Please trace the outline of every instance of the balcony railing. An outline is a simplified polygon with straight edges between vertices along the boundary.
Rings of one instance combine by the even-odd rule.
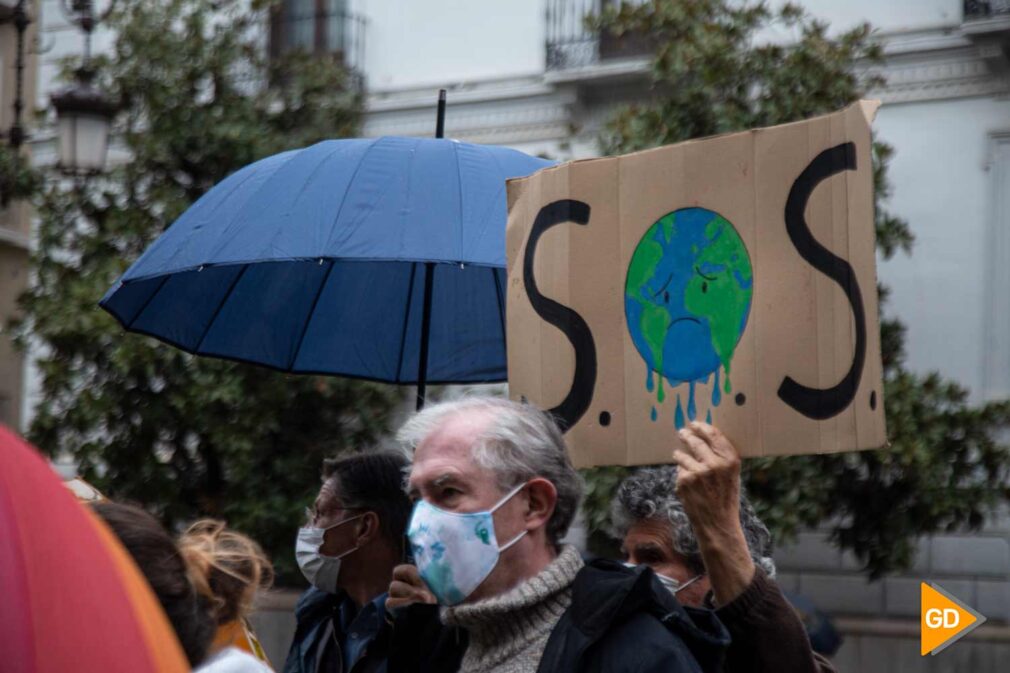
[[[314,0],[288,0],[279,4],[272,13],[270,31],[270,50],[274,58],[294,50],[337,58],[356,76],[364,72],[366,21],[364,17],[342,10],[342,2]]]
[[[625,58],[644,57],[651,52],[649,43],[645,36],[632,34],[619,37],[608,31],[594,31],[586,26],[587,17],[597,15],[607,6],[620,0],[549,0],[547,10],[547,69],[554,70],[580,68],[597,65],[603,62]]]
[[[984,19],[1001,15],[1006,15],[1010,16],[1010,0],[964,0],[963,8],[964,16],[964,20],[968,21]]]

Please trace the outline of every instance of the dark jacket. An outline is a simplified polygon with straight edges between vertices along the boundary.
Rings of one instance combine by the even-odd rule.
[[[583,568],[573,581],[571,605],[562,616],[550,635],[538,668],[538,672],[633,673],[716,673],[721,670],[723,653],[728,643],[728,633],[709,610],[685,610],[662,586],[649,568],[626,569],[623,565],[609,561],[597,560]],[[414,605],[396,613],[389,662],[389,673],[456,673],[468,643],[465,630],[441,625],[436,606]]]
[[[354,665],[351,671],[343,671],[343,657],[338,641],[342,641],[342,634],[338,633],[333,637],[334,629],[339,627],[339,618],[334,619],[339,613],[341,602],[351,600],[342,594],[333,595],[312,587],[300,597],[295,609],[296,623],[295,635],[282,673],[386,673],[391,626],[385,622],[377,635]],[[325,652],[326,666],[320,671],[320,654]]]
[[[785,671],[792,673],[834,673],[835,669],[828,659],[813,652],[807,632],[797,613],[787,601],[776,583],[758,568],[752,581],[742,594],[726,605],[716,609],[715,613],[729,631],[732,642],[726,653],[725,673],[779,673]]]

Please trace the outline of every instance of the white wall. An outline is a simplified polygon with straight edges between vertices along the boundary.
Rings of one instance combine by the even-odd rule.
[[[791,0],[805,7],[812,15],[829,22],[833,30],[843,30],[868,20],[880,32],[890,33],[960,24],[962,15],[962,0]],[[781,4],[786,0],[779,0],[775,4]]]
[[[365,68],[369,88],[374,91],[449,83],[460,83],[480,78],[495,79],[543,72],[545,60],[545,0],[426,0],[422,2],[399,0],[357,0],[356,11],[367,17]]]
[[[1010,101],[968,99],[963,100],[884,106],[875,125],[879,137],[897,148],[890,173],[895,191],[889,208],[908,220],[917,238],[911,257],[899,256],[879,267],[880,279],[894,291],[888,308],[910,327],[906,341],[910,366],[917,371],[937,370],[971,388],[976,400],[980,399],[984,361],[983,330],[985,319],[986,250],[991,185],[986,168],[990,133],[1010,130]]]

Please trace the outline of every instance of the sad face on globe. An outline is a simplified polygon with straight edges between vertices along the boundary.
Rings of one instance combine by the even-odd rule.
[[[696,207],[677,210],[663,216],[648,229],[634,251],[627,273],[625,291],[625,313],[630,336],[647,366],[646,388],[662,403],[665,397],[664,379],[672,386],[688,383],[687,419],[696,419],[695,386],[715,378],[712,390],[712,408],[720,404],[722,394],[731,392],[731,364],[734,352],[747,323],[753,290],[752,267],[746,247],[731,223],[716,212]],[[685,425],[685,413],[679,394],[673,420],[678,428]],[[652,421],[658,419],[655,406],[652,410]]]

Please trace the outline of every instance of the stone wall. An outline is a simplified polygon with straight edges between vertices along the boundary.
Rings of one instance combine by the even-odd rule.
[[[806,595],[822,610],[832,615],[873,618],[919,619],[919,582],[933,581],[986,616],[990,623],[1010,624],[1010,527],[1005,514],[980,533],[940,535],[919,540],[914,565],[908,572],[870,582],[861,571],[861,564],[850,554],[840,552],[829,543],[827,531],[802,532],[794,543],[780,548],[775,555],[779,570],[779,581],[786,590]]]

